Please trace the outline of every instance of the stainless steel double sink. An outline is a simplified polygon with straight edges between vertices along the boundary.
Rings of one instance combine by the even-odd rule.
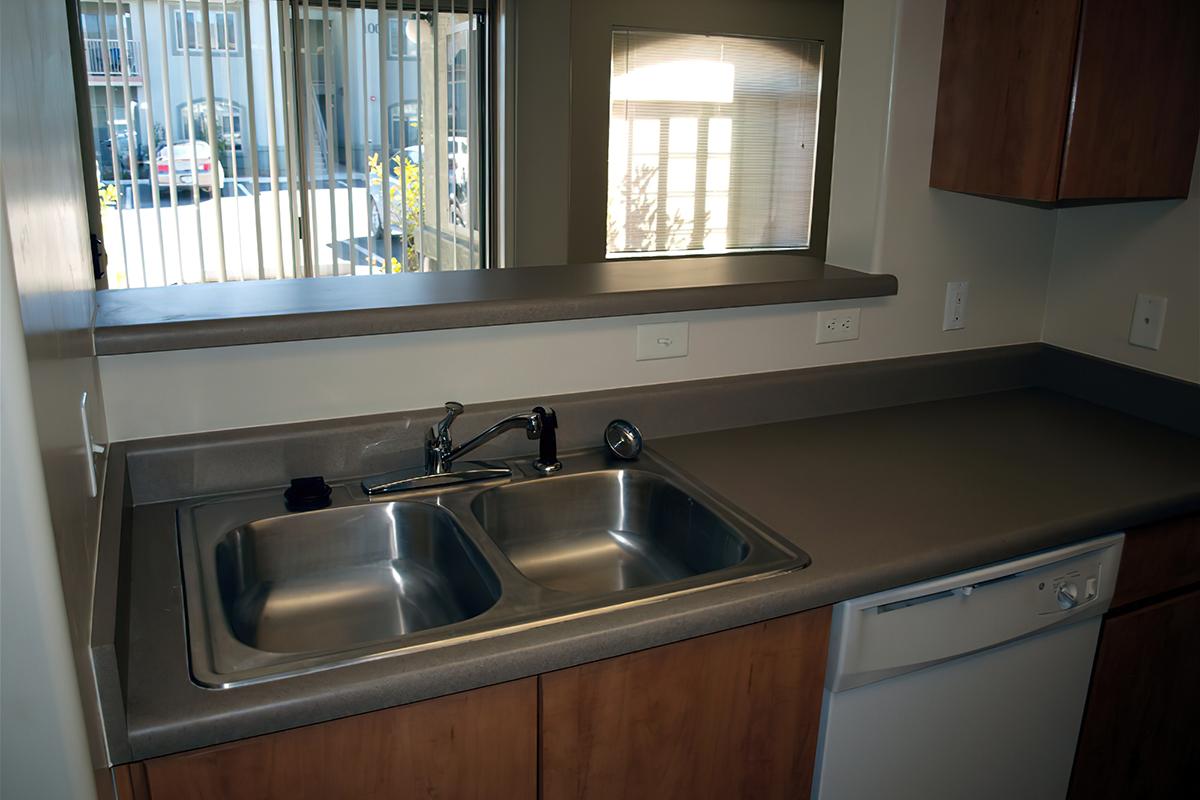
[[[203,686],[225,688],[487,637],[801,569],[810,563],[807,555],[647,453],[636,462],[617,462],[597,450],[563,457],[563,471],[544,477],[519,461],[507,462],[512,478],[369,500],[355,485],[336,486],[330,508],[288,514],[279,490],[206,499],[180,506],[178,518],[192,675]]]

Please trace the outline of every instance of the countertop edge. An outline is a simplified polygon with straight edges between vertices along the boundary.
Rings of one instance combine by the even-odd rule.
[[[710,272],[689,280],[678,262],[668,267],[681,274],[659,285],[646,287],[644,280],[599,277],[596,269],[611,265],[573,265],[488,271],[464,280],[461,273],[355,277],[362,286],[340,287],[343,307],[327,307],[310,299],[313,288],[267,285],[320,280],[307,279],[267,282],[260,286],[221,285],[100,292],[94,338],[98,356],[515,324],[890,296],[898,293],[898,279],[892,274],[871,274],[834,266],[809,264],[790,278],[787,263],[746,270],[744,275],[730,274],[721,283]],[[252,299],[226,316],[209,311],[177,312],[177,308],[191,298],[184,292],[197,291],[233,300],[238,289],[271,299],[260,304]],[[558,270],[544,288],[528,289],[532,270]],[[379,280],[422,280],[422,290],[409,292],[383,283]],[[293,311],[287,308],[288,297],[304,294],[309,299],[297,299]]]

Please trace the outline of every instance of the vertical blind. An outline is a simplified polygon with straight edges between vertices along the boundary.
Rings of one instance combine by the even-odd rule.
[[[698,35],[639,30],[618,30],[613,33],[610,96],[607,250],[609,256],[649,253],[798,248],[809,247],[823,46],[817,41]]]
[[[482,0],[135,0],[79,0],[93,140],[98,193],[111,289],[220,281],[479,268],[483,263],[484,196],[480,187],[486,34]]]

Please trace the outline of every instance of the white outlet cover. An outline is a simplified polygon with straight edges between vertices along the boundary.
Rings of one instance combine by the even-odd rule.
[[[689,327],[687,322],[674,322],[657,324],[637,325],[636,361],[683,357],[687,356]]]
[[[1160,348],[1168,301],[1166,297],[1143,294],[1138,294],[1136,302],[1128,341],[1135,346],[1156,350]]]
[[[859,339],[859,331],[861,308],[849,308],[824,311],[819,312],[817,316],[817,326],[816,343],[824,343],[853,340]]]
[[[947,283],[944,310],[943,331],[963,329],[966,325],[967,297],[969,284],[965,281]]]

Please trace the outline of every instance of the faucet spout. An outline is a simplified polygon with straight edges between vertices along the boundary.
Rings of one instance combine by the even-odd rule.
[[[449,472],[454,462],[505,432],[524,428],[528,440],[539,439],[539,457],[533,466],[543,473],[556,471],[562,466],[558,460],[556,439],[557,417],[553,410],[540,406],[527,413],[513,415],[501,420],[461,445],[454,446],[451,439],[450,427],[463,408],[461,404],[450,402],[446,404],[447,416],[426,434],[425,459],[426,474],[434,475]]]
[[[511,477],[511,471],[509,467],[477,463],[466,464],[464,468],[454,469],[453,465],[465,455],[509,430],[524,429],[528,439],[539,439],[539,457],[531,466],[541,474],[550,474],[563,468],[557,456],[557,416],[551,408],[539,406],[526,413],[513,415],[501,420],[461,445],[454,446],[450,431],[454,421],[465,410],[460,403],[446,402],[446,417],[425,432],[424,470],[419,467],[379,475],[363,480],[362,486],[367,495],[376,495],[484,480]]]
[[[529,439],[537,439],[541,435],[542,423],[540,416],[535,413],[529,413],[510,416],[498,422],[466,442],[451,449],[442,455],[440,472],[448,470],[453,462],[507,431],[524,428]]]

